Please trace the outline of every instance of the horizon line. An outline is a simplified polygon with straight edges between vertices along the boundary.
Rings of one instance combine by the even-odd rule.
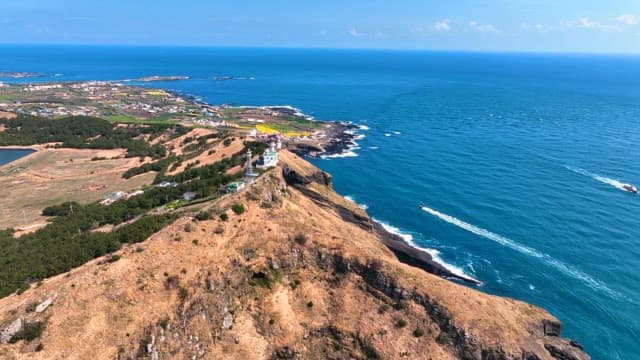
[[[129,47],[152,48],[189,48],[250,49],[311,50],[363,51],[375,51],[418,52],[443,53],[464,53],[487,54],[510,54],[553,55],[579,55],[614,56],[640,56],[640,52],[608,52],[580,51],[536,50],[525,50],[519,49],[515,50],[499,49],[455,49],[457,48],[445,49],[412,48],[374,47],[340,47],[302,46],[234,45],[196,44],[146,44],[124,43],[105,44],[91,43],[8,43],[0,42],[0,47],[13,46],[72,47]]]

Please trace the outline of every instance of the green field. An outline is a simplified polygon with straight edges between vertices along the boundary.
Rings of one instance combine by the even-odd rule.
[[[137,118],[132,116],[121,114],[105,115],[103,118],[111,122],[118,123],[124,123],[147,124],[175,124],[176,120],[172,120],[172,114],[162,114],[154,118],[145,119],[143,118]]]

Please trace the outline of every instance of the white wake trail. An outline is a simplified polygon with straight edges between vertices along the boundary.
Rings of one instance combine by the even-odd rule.
[[[624,187],[625,184],[617,180],[606,177],[596,174],[590,172],[583,169],[571,167],[572,166],[564,166],[569,170],[578,174],[586,176],[598,181],[602,183],[610,185],[620,190],[626,191]]]
[[[577,269],[574,268],[550,256],[535,249],[521,244],[511,239],[494,233],[490,231],[471,224],[426,206],[419,206],[422,210],[444,221],[482,237],[486,238],[495,242],[529,256],[540,259],[550,266],[567,275],[583,282],[588,286],[595,290],[601,291],[614,298],[619,298],[621,295],[608,287],[602,282]]]

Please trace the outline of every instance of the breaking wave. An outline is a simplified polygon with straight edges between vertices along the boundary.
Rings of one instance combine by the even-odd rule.
[[[482,237],[488,239],[526,255],[540,259],[548,265],[573,278],[581,281],[593,289],[601,291],[612,297],[620,298],[620,294],[612,290],[602,282],[577,269],[573,268],[554,258],[533,248],[521,244],[513,240],[463,221],[454,217],[440,212],[434,209],[425,206],[421,206],[422,210],[446,222]]]
[[[366,210],[370,207],[366,204],[363,204],[359,203],[351,196],[344,196],[344,198],[351,202],[355,203],[358,207],[364,210]]]
[[[406,243],[415,248],[419,250],[423,251],[427,253],[432,257],[433,261],[439,264],[446,269],[452,273],[462,278],[466,278],[478,281],[478,280],[471,276],[465,273],[463,269],[454,265],[450,264],[446,262],[439,256],[440,252],[435,249],[426,248],[416,245],[413,240],[413,236],[411,234],[404,232],[398,228],[394,226],[376,219],[372,217],[372,220],[381,225],[386,231],[390,233],[398,236],[403,239]]]
[[[321,155],[320,157],[321,159],[338,158],[356,157],[360,156],[358,154],[351,150],[347,150],[345,151],[337,154],[325,155]]]

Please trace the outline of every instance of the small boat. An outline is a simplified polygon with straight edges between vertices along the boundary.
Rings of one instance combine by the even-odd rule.
[[[636,186],[629,184],[623,184],[622,187],[623,190],[633,193],[638,194],[639,192]]]

